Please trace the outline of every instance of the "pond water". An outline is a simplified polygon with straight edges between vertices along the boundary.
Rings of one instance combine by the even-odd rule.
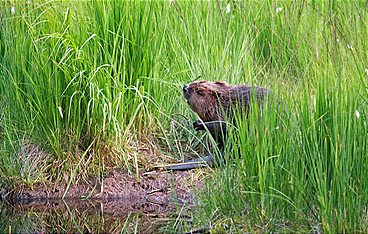
[[[168,207],[162,205],[151,203],[125,200],[121,199],[87,200],[74,199],[70,200],[39,200],[16,202],[0,202],[0,233],[104,233],[162,233],[167,232],[166,228],[168,223],[175,218],[169,218],[168,213],[170,213]]]

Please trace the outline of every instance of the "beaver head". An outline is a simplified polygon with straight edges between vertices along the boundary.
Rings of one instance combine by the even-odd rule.
[[[218,81],[214,82],[204,81],[198,81],[188,84],[183,87],[183,92],[184,96],[192,110],[198,114],[200,118],[204,121],[215,121],[223,119],[221,112],[221,108],[225,94],[227,93],[231,86],[227,83]]]

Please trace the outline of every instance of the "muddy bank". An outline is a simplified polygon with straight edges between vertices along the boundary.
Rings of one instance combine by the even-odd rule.
[[[27,189],[18,194],[13,194],[11,198],[22,201],[31,201],[47,199],[116,199],[134,201],[141,203],[149,202],[157,204],[165,204],[173,201],[181,203],[189,203],[194,202],[195,197],[194,192],[202,187],[203,171],[199,170],[183,171],[171,172],[158,170],[149,172],[140,173],[138,177],[129,174],[125,172],[114,170],[101,180],[94,179],[75,185],[70,185],[69,188],[66,184],[62,185],[54,185],[50,187],[43,185],[36,186],[34,189]]]

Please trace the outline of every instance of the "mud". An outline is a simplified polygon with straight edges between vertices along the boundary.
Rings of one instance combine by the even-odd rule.
[[[58,199],[62,198],[67,199],[116,199],[143,202],[149,202],[157,204],[166,204],[173,201],[181,203],[187,203],[194,202],[194,194],[195,190],[200,189],[202,182],[202,172],[198,170],[171,172],[158,170],[149,172],[141,173],[137,176],[129,175],[125,172],[120,172],[115,170],[105,177],[100,181],[96,179],[92,179],[86,182],[71,186],[63,185],[55,185],[50,188],[45,185],[40,185],[32,189],[23,190],[17,200],[26,201],[49,199]]]

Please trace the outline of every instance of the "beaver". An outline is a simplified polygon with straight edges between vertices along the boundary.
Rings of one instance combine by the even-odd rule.
[[[217,142],[220,148],[222,148],[227,134],[226,125],[226,121],[232,121],[235,114],[245,115],[248,116],[253,98],[255,98],[260,108],[264,102],[265,97],[270,94],[270,90],[264,87],[241,85],[230,85],[224,82],[218,81],[213,82],[205,81],[197,81],[184,86],[183,91],[184,97],[193,111],[201,118],[193,123],[195,130],[208,130]]]
[[[241,85],[231,85],[221,81],[209,82],[211,81],[197,81],[184,85],[183,90],[184,97],[192,110],[198,115],[200,119],[194,122],[193,126],[196,131],[204,130],[208,130],[217,143],[220,150],[223,150],[225,141],[227,136],[227,130],[226,121],[230,121],[234,123],[233,119],[235,114],[245,115],[248,117],[251,107],[252,101],[256,101],[259,107],[263,105],[265,98],[270,95],[270,90],[264,87]],[[166,169],[175,170],[185,170],[203,166],[205,162],[213,166],[213,157],[209,155],[200,159],[196,159],[179,164],[171,165]]]

